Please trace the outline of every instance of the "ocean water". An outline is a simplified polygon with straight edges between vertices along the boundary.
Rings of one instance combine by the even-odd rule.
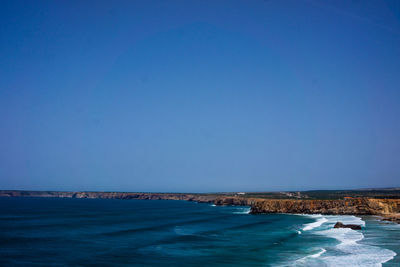
[[[160,201],[44,198],[0,198],[0,266],[198,266],[400,266],[400,225],[380,222],[377,218],[371,217],[273,214],[269,215],[249,215],[249,207],[217,207],[209,204],[180,201]],[[365,225],[362,231],[331,228],[338,221]]]

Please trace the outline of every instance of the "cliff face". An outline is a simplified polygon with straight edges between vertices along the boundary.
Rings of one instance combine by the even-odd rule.
[[[20,191],[4,190],[0,192],[0,197],[49,197],[72,198],[88,198],[93,199],[97,198],[106,199],[128,199],[151,200],[183,200],[187,201],[208,202],[213,202],[219,195],[195,194],[167,193],[135,193],[113,192],[72,192],[50,191]]]
[[[250,198],[232,197],[217,197],[217,198],[213,200],[213,203],[218,206],[230,205],[239,206],[252,206],[254,199]]]
[[[262,200],[258,199],[253,202],[251,208],[251,214],[266,213],[288,213],[321,214],[342,214],[373,215],[379,215],[391,213],[396,213],[400,212],[400,200],[396,199],[392,200],[387,200],[360,198],[361,199],[338,200]]]
[[[368,215],[383,215],[388,219],[396,221],[400,216],[396,216],[400,213],[400,199],[382,199],[360,198],[341,200],[301,200],[279,199],[245,198],[247,197],[221,194],[198,194],[164,193],[134,193],[112,192],[70,192],[48,191],[0,191],[0,197],[52,197],[75,198],[92,198],[115,199],[163,200],[180,200],[213,203],[217,205],[251,206],[251,214],[274,213],[318,214],[339,214]]]

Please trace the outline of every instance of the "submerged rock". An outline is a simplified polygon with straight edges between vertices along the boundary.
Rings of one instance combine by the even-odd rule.
[[[389,221],[393,222],[398,223],[400,224],[400,213],[394,213],[392,214],[387,214],[383,215],[383,221]]]
[[[360,230],[362,229],[360,225],[352,224],[344,224],[341,222],[337,222],[334,226],[334,228],[350,228],[354,230]]]

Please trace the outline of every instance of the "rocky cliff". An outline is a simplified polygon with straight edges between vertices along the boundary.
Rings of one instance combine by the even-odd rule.
[[[400,214],[400,199],[383,199],[359,198],[340,200],[307,200],[250,198],[242,196],[223,194],[196,194],[174,193],[135,193],[113,192],[71,192],[49,191],[6,191],[4,190],[0,192],[0,197],[52,197],[75,198],[92,198],[115,199],[163,200],[180,200],[201,202],[212,203],[216,205],[228,205],[251,206],[251,214],[276,213],[317,214],[347,215],[379,215],[383,216],[388,220],[399,222]]]
[[[212,202],[220,195],[210,194],[196,194],[174,193],[141,193],[119,192],[74,192],[52,191],[34,191],[0,190],[0,197],[45,197],[78,198],[86,198],[93,199],[97,198],[106,199],[128,199],[151,200],[183,200],[187,201],[208,202]]]
[[[400,200],[397,199],[393,200],[378,199],[358,198],[360,199],[336,200],[260,200],[258,199],[253,202],[251,208],[251,213],[255,214],[262,213],[293,213],[316,214],[346,214],[369,215],[379,215],[400,212]]]

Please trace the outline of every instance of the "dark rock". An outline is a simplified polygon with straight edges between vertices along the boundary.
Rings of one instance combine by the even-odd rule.
[[[352,224],[346,224],[348,225],[341,223],[343,222],[337,222],[334,226],[334,228],[350,228],[354,230],[360,230],[362,229],[360,225]]]
[[[383,215],[383,219],[381,220],[386,221],[390,221],[395,223],[399,223],[400,225],[400,213],[394,213],[392,214],[387,214]]]

